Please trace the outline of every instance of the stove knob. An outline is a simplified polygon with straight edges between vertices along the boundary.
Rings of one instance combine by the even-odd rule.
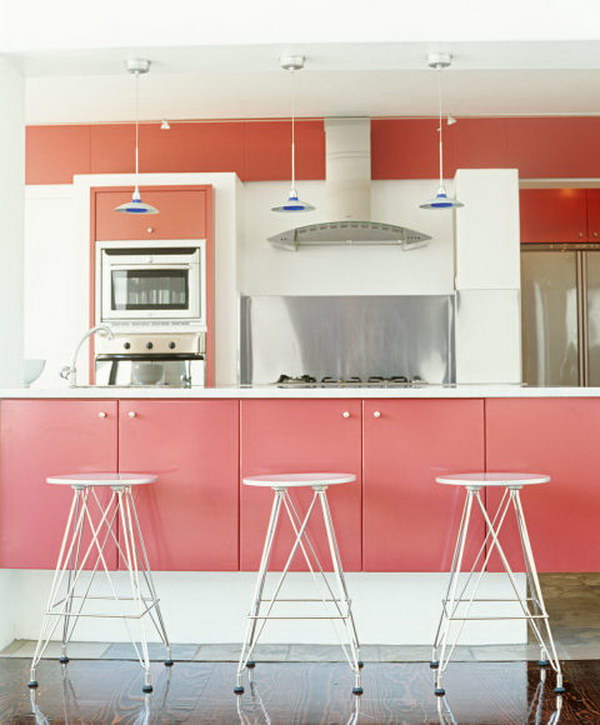
[[[146,348],[149,350],[153,349],[154,346],[152,342],[147,342],[146,344]]]
[[[168,346],[170,350],[171,349],[175,349],[176,345],[177,344],[173,341],[171,341]]]
[[[131,348],[131,343],[129,342],[125,342],[123,346],[125,350],[126,349],[127,350]]]

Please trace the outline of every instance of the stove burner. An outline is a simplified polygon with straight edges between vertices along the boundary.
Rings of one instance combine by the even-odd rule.
[[[371,376],[364,380],[358,376],[351,376],[347,378],[337,378],[333,376],[324,376],[319,382],[315,376],[306,374],[299,376],[293,376],[281,374],[276,384],[282,387],[322,387],[326,388],[341,387],[418,387],[426,384],[420,377],[416,376],[410,379],[406,376],[402,375],[390,376],[381,376],[377,375]]]

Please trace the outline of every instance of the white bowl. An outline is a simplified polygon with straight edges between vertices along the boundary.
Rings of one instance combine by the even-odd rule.
[[[24,362],[24,383],[27,387],[40,377],[44,369],[46,361],[45,359],[26,359]]]

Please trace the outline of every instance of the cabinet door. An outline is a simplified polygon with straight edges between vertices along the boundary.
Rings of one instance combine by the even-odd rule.
[[[368,571],[445,571],[449,570],[465,494],[464,489],[434,483],[436,475],[484,470],[483,400],[464,400],[364,400],[364,459],[364,568]],[[471,531],[471,546],[466,556],[467,562],[483,543],[484,529],[479,517],[474,521]]]
[[[520,194],[520,209],[521,243],[545,243],[578,242],[587,241],[587,198],[585,189],[565,188],[567,189],[521,189]]]
[[[49,475],[92,472],[113,472],[117,470],[117,405],[115,401],[79,400],[5,400],[0,404],[0,568],[55,568],[72,496],[72,488],[46,484],[45,480]],[[116,566],[115,547],[108,547],[107,559],[110,565]]]
[[[120,470],[126,472],[147,472],[159,475],[156,483],[139,488],[135,493],[137,508],[151,566],[154,570],[234,570],[238,568],[238,402],[233,400],[126,400],[120,401],[119,454]]]
[[[525,487],[520,493],[538,570],[546,572],[571,571],[600,571],[599,523],[600,517],[600,449],[596,441],[600,423],[600,398],[537,398],[533,399],[498,399],[486,401],[486,446],[487,470],[541,473],[551,475],[550,483]],[[518,551],[518,534],[510,517],[504,533],[505,548],[514,557]],[[491,507],[497,500],[497,494],[488,498]],[[492,568],[498,570],[500,561],[495,557]],[[518,569],[522,570],[522,558],[517,555]]]
[[[342,472],[356,474],[357,482],[329,487],[327,494],[343,564],[345,570],[361,570],[361,404],[355,400],[314,400],[241,400],[241,476],[265,474],[307,472]],[[240,555],[242,570],[258,569],[273,498],[272,490],[241,485]],[[282,511],[281,524],[275,543],[270,568],[282,569],[293,542],[293,530]],[[308,534],[323,565],[330,566],[320,512],[318,510]],[[304,509],[310,500],[312,489],[292,490],[292,498]],[[292,566],[296,570],[306,570],[299,550]]]
[[[207,190],[200,188],[176,188],[164,189],[149,187],[141,188],[142,200],[160,210],[158,215],[140,215],[114,212],[115,208],[130,199],[132,190],[129,186],[117,189],[92,190],[92,202],[95,206],[95,240],[192,239],[205,238],[207,234]]]
[[[600,189],[586,189],[587,203],[588,225],[588,241],[596,242],[600,242]]]

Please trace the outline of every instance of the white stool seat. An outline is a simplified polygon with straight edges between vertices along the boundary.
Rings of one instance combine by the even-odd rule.
[[[243,478],[243,483],[249,486],[279,488],[296,487],[306,487],[311,486],[345,484],[356,480],[356,475],[344,473],[291,473],[287,474],[270,474],[247,477]]]
[[[46,479],[46,483],[55,485],[102,486],[127,486],[148,484],[156,481],[158,477],[156,475],[137,473],[85,473],[83,474],[72,474],[52,476]]]
[[[550,481],[550,476],[543,474],[515,473],[511,472],[478,472],[476,473],[469,473],[440,476],[435,479],[437,483],[448,485],[463,486],[500,487],[521,486],[545,483]]]

